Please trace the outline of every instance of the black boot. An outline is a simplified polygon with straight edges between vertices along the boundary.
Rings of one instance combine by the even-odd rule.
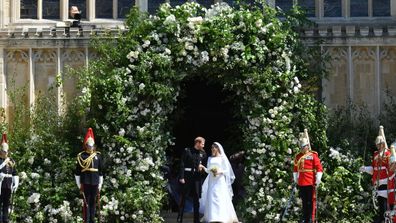
[[[178,223],[182,223],[183,221],[183,212],[179,212],[177,217],[177,221]]]

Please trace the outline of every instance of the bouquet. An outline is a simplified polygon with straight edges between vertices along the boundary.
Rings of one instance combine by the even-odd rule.
[[[218,167],[216,166],[211,166],[210,170],[212,173],[215,178],[218,172]]]

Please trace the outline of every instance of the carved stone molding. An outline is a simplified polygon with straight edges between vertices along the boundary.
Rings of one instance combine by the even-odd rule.
[[[29,54],[27,50],[23,50],[20,49],[16,50],[7,50],[6,53],[6,62],[17,62],[28,63],[29,61]]]
[[[83,61],[84,63],[86,56],[85,58],[85,54],[84,49],[65,49],[63,53],[62,52],[61,61],[64,62],[79,62]]]
[[[53,49],[35,49],[33,52],[33,61],[36,63],[56,63],[57,61],[57,51]]]

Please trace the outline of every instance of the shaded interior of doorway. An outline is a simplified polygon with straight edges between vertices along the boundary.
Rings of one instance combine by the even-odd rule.
[[[176,109],[170,118],[173,128],[173,135],[175,138],[175,145],[167,153],[177,159],[178,159],[184,148],[193,146],[194,140],[197,136],[203,136],[206,140],[205,150],[209,156],[212,142],[218,142],[222,144],[228,157],[235,152],[242,150],[240,147],[241,143],[240,118],[234,115],[236,108],[232,99],[233,93],[228,91],[224,91],[222,85],[216,82],[212,82],[199,78],[193,78],[181,82],[181,90]]]

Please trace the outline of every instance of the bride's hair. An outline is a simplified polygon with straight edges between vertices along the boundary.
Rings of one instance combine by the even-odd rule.
[[[220,155],[221,153],[221,151],[218,145],[219,144],[213,143],[212,146],[212,148],[216,148],[218,151]]]

